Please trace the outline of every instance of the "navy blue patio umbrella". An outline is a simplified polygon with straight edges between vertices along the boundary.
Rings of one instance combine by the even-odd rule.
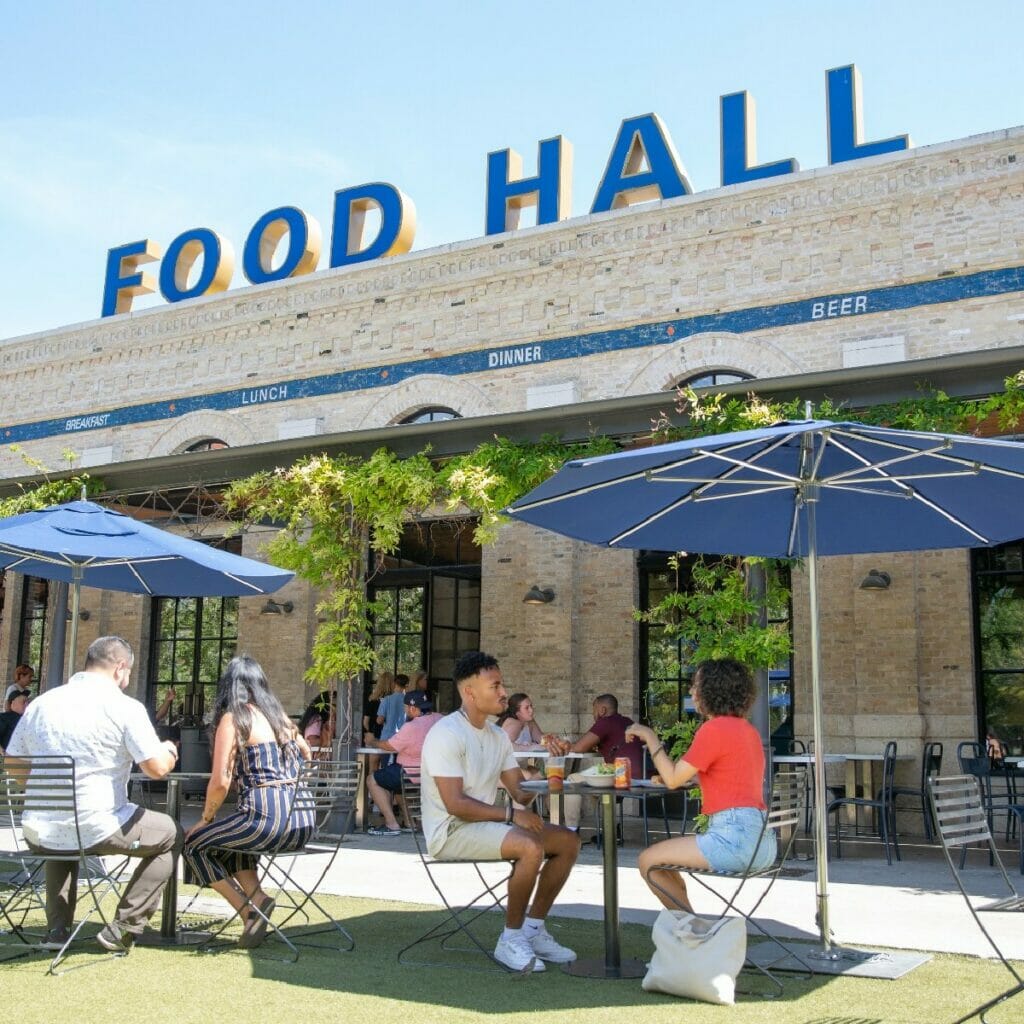
[[[817,568],[817,556],[994,545],[1024,536],[1024,445],[1014,442],[810,419],[567,462],[557,473],[506,510],[512,517],[582,541],[613,547],[805,559],[809,584],[818,912],[822,943],[829,949],[827,850]]]
[[[245,558],[140,522],[127,515],[84,499],[0,519],[0,569],[72,584],[72,653],[76,648],[80,586],[164,597],[242,596],[272,593],[293,578],[293,573],[265,563]]]

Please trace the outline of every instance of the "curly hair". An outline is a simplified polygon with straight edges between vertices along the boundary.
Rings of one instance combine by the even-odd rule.
[[[733,659],[708,660],[698,665],[693,678],[692,693],[701,711],[708,716],[722,716],[745,717],[756,700],[756,687],[752,674],[747,666]]]
[[[499,667],[497,659],[491,655],[478,651],[471,651],[463,654],[459,657],[454,667],[453,680],[456,685],[476,675],[485,670]]]

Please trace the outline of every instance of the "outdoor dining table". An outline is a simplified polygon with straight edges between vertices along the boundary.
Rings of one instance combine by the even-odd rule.
[[[563,966],[563,971],[576,976],[612,979],[639,978],[645,975],[647,969],[645,961],[637,959],[621,959],[619,922],[618,881],[617,876],[618,860],[615,825],[615,804],[618,799],[657,792],[668,792],[667,787],[636,783],[627,788],[596,788],[583,783],[565,782],[562,794],[585,794],[598,796],[600,800],[604,841],[602,845],[603,889],[603,917],[605,950],[603,958],[582,958]],[[552,802],[561,805],[561,793],[549,793]],[[535,783],[529,787],[548,794],[546,783],[542,788]]]
[[[369,767],[369,757],[373,755],[388,757],[388,752],[376,747],[358,747],[355,751],[356,757],[361,762],[360,781],[356,795],[355,824],[356,829],[366,831],[369,827],[372,808],[370,804],[368,784],[370,774]]]
[[[146,931],[136,940],[139,945],[197,945],[207,940],[211,933],[203,931],[177,931],[177,863],[163,890],[160,932]],[[209,781],[210,772],[172,772],[157,781],[139,773],[131,775],[130,782],[144,782],[165,781],[167,785],[165,811],[175,822],[180,822],[181,802],[181,783],[189,781]]]

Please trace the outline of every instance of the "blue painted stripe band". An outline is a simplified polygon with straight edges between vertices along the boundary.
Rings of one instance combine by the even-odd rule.
[[[1024,291],[1024,265],[902,285],[818,297],[739,310],[693,316],[628,327],[391,364],[385,364],[269,384],[173,398],[92,413],[0,427],[6,442],[20,442],[119,426],[172,419],[203,410],[224,410],[347,393],[394,385],[423,374],[459,376],[536,363],[544,363],[672,343],[710,332],[741,334],[783,327]]]

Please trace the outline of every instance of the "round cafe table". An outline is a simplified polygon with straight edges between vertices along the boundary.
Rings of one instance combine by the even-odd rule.
[[[628,789],[604,788],[592,787],[584,783],[565,783],[563,789],[564,794],[585,794],[600,797],[602,827],[604,839],[602,844],[603,896],[604,956],[600,958],[582,958],[562,966],[565,972],[576,976],[612,979],[640,978],[646,974],[647,967],[645,961],[632,958],[621,958],[619,926],[619,912],[617,871],[618,865],[615,812],[616,801],[629,796],[648,795],[654,792],[668,792],[666,787],[634,782]],[[559,805],[560,813],[561,793],[549,794],[551,800]],[[546,785],[539,791],[548,792]]]

